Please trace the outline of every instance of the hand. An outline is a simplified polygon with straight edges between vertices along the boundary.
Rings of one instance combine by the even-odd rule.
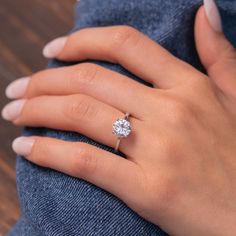
[[[17,125],[38,126],[79,132],[103,144],[114,147],[117,139],[111,132],[112,123],[118,118],[123,117],[125,112],[131,112],[132,131],[129,137],[121,140],[120,151],[126,155],[126,159],[88,144],[77,142],[69,142],[43,137],[17,138],[13,144],[14,150],[30,161],[44,167],[51,168],[88,181],[114,194],[144,218],[158,225],[171,235],[208,235],[232,235],[236,234],[236,96],[236,52],[221,32],[217,32],[208,22],[204,9],[200,8],[196,18],[196,37],[197,47],[201,60],[208,72],[208,77],[175,57],[139,32],[127,26],[120,26],[86,29],[80,31],[66,38],[60,38],[48,46],[43,53],[48,56],[55,56],[59,59],[69,61],[82,61],[86,59],[104,60],[120,64],[144,80],[152,84],[153,88],[145,86],[122,75],[91,63],[84,63],[74,66],[42,71],[27,78],[16,81],[7,90],[8,97],[21,99],[11,103],[4,108],[2,115]]]

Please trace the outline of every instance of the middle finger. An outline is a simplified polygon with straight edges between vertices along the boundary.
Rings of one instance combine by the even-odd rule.
[[[18,80],[8,87],[7,94],[12,94],[11,98],[20,98],[18,97],[30,98],[43,95],[66,95],[82,93],[91,96],[124,112],[128,111],[137,117],[144,118],[148,111],[146,110],[151,103],[152,95],[154,93],[154,89],[150,88],[130,79],[130,78],[97,65],[90,63],[83,63],[79,65],[61,68],[45,70],[35,74],[28,80],[28,84],[25,92],[19,94],[19,83],[23,83],[25,86],[25,80]],[[142,104],[144,109],[140,110],[140,104]],[[14,94],[19,95],[21,96],[14,96]],[[143,98],[145,93],[145,100]]]

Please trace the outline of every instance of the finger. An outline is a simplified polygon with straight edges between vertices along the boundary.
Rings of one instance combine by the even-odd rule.
[[[56,57],[62,60],[68,61],[92,59],[103,60],[120,64],[124,67],[144,80],[152,84],[156,87],[166,88],[170,88],[193,77],[193,72],[198,73],[191,66],[176,58],[159,45],[138,31],[128,26],[113,26],[111,27],[105,27],[85,29],[73,34],[67,38],[62,38],[55,40],[47,45],[44,50],[44,55],[48,57]]]
[[[55,129],[73,131],[81,133],[101,143],[111,147],[115,147],[117,139],[115,135],[112,132],[112,124],[119,118],[123,118],[124,114],[118,110],[91,97],[83,95],[71,95],[69,96],[61,96],[57,97],[53,96],[44,96],[33,98],[29,100],[21,100],[10,103],[3,111],[3,115],[9,120],[12,120],[16,125],[20,125],[36,127],[46,127]],[[121,142],[119,150],[128,155],[133,155],[138,154],[143,145],[140,145],[142,135],[137,135],[137,131],[142,134],[142,122],[131,116],[130,120],[132,127],[132,131],[130,135]]]
[[[17,154],[25,156],[26,159],[38,165],[59,171],[74,177],[80,178],[98,186],[126,201],[128,201],[135,197],[139,190],[140,184],[141,171],[135,163],[106,151],[85,143],[69,142],[49,138],[39,137],[20,137],[15,140],[12,145],[14,150]]]
[[[234,48],[226,38],[222,31],[220,16],[216,5],[213,0],[205,0],[205,8],[201,7],[198,12],[196,17],[195,28],[195,35],[197,48],[202,62],[211,78],[217,84],[220,89],[228,95],[234,95],[235,97],[236,81],[235,77],[236,71],[236,53]]]
[[[30,98],[43,95],[56,95],[85,94],[91,96],[124,112],[128,111],[137,117],[143,116],[149,112],[145,110],[152,102],[152,95],[154,90],[128,78],[120,74],[91,63],[83,63],[75,66],[53,69],[45,70],[35,74],[25,82],[26,78],[18,80],[9,85],[6,93],[12,98],[19,98],[18,96],[14,97],[15,94],[25,98]],[[143,104],[144,109],[140,110],[140,104]],[[24,92],[19,91],[24,89]],[[145,100],[143,98],[145,93]]]

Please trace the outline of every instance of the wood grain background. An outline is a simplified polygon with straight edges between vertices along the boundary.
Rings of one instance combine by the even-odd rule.
[[[47,62],[41,55],[42,49],[46,42],[58,36],[64,35],[73,25],[73,10],[74,0],[52,0],[48,1],[42,0],[1,0],[0,5],[0,109],[9,101],[5,97],[4,92],[5,88],[9,83],[17,78],[27,75],[44,68]],[[5,235],[17,220],[20,213],[16,190],[15,177],[15,156],[11,149],[11,141],[20,134],[20,128],[14,127],[0,118],[0,235]]]

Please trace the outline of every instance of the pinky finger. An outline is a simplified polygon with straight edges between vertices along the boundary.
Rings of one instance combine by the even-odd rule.
[[[111,153],[88,144],[79,142],[70,142],[44,137],[20,137],[15,139],[12,145],[13,149],[17,154],[25,156],[26,159],[40,166],[53,169],[64,173],[74,177],[80,178],[98,186],[99,187],[115,195],[125,202],[134,202],[134,197],[139,195],[137,191],[138,191],[140,185],[141,172],[139,168],[135,163]]]

